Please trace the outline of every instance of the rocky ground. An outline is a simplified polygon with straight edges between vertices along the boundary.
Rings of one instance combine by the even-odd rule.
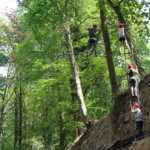
[[[150,75],[147,75],[139,84],[140,93],[140,97],[139,101],[141,105],[141,109],[143,114],[144,123],[144,127],[143,129],[145,138],[141,140],[138,140],[138,138],[135,138],[137,133],[135,131],[134,133],[135,127],[135,125],[133,117],[131,113],[131,111],[130,104],[134,102],[138,102],[138,99],[135,97],[131,97],[129,89],[121,93],[116,99],[114,109],[112,112],[107,114],[103,119],[95,121],[95,124],[91,127],[86,130],[83,135],[77,138],[72,145],[71,150],[150,150],[149,142],[150,140],[149,134],[150,132]]]

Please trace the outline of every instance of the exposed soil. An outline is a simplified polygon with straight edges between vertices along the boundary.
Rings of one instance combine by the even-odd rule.
[[[107,114],[104,118],[100,120],[95,122],[92,127],[88,128],[81,137],[80,137],[72,143],[72,147],[71,150],[130,150],[134,150],[133,146],[132,146],[135,140],[137,140],[135,129],[135,125],[133,117],[131,113],[131,109],[130,107],[131,102],[136,102],[138,102],[138,98],[134,97],[131,96],[129,90],[127,90],[118,95],[118,96],[115,101],[115,103],[114,110],[110,113]],[[144,131],[144,137],[145,137],[142,141],[143,141],[149,136],[150,130],[150,75],[147,75],[139,84],[140,95],[140,99],[139,100],[141,105],[141,109],[143,114],[144,124],[143,133]],[[146,145],[143,150],[148,150],[150,149],[146,149]],[[139,141],[136,141],[136,143],[139,143]],[[135,145],[138,147],[138,144]]]

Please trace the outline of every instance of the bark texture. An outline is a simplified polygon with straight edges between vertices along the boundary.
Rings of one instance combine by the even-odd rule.
[[[107,62],[109,73],[110,80],[111,84],[112,92],[114,94],[118,94],[119,92],[119,87],[117,82],[116,75],[115,71],[114,66],[112,55],[111,45],[110,43],[109,34],[107,28],[106,22],[106,18],[104,10],[101,9],[100,11],[101,21],[101,26],[103,34],[104,42],[105,46],[105,50]]]
[[[76,62],[74,56],[73,50],[72,43],[70,35],[70,31],[69,27],[66,27],[65,32],[66,40],[69,54],[69,58],[71,66],[72,73],[74,82],[75,82],[76,91],[79,104],[81,116],[82,118],[82,122],[83,120],[84,124],[88,124],[88,115],[86,107],[84,101],[83,93],[82,92],[81,82],[78,74],[78,70]]]

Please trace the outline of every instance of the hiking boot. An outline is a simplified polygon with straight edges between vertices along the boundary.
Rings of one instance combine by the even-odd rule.
[[[137,141],[144,139],[143,135],[142,137],[137,138]]]
[[[137,93],[134,93],[135,96],[138,97]]]

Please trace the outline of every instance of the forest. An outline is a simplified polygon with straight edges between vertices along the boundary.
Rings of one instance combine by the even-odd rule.
[[[150,7],[144,0],[140,3],[135,0],[75,0],[17,0],[18,6],[15,10],[11,9],[7,10],[0,19],[0,66],[7,68],[7,76],[0,75],[0,150],[67,150],[69,145],[80,135],[87,129],[91,127],[93,122],[102,118],[109,112],[113,111],[116,96],[123,91],[128,88],[127,76],[125,74],[128,64],[133,64],[133,66],[138,68],[139,74],[137,77],[139,81],[145,77],[150,71],[150,57],[149,22],[144,19],[150,17],[148,13],[141,11],[144,6]],[[98,56],[95,57],[93,49],[87,58],[87,43],[89,39],[88,31],[83,28],[91,28],[93,24],[98,24],[97,30],[96,43]],[[132,54],[126,54],[127,50],[124,45],[122,51],[122,55],[119,55],[118,28],[119,22],[124,25],[127,41],[132,51]]]

